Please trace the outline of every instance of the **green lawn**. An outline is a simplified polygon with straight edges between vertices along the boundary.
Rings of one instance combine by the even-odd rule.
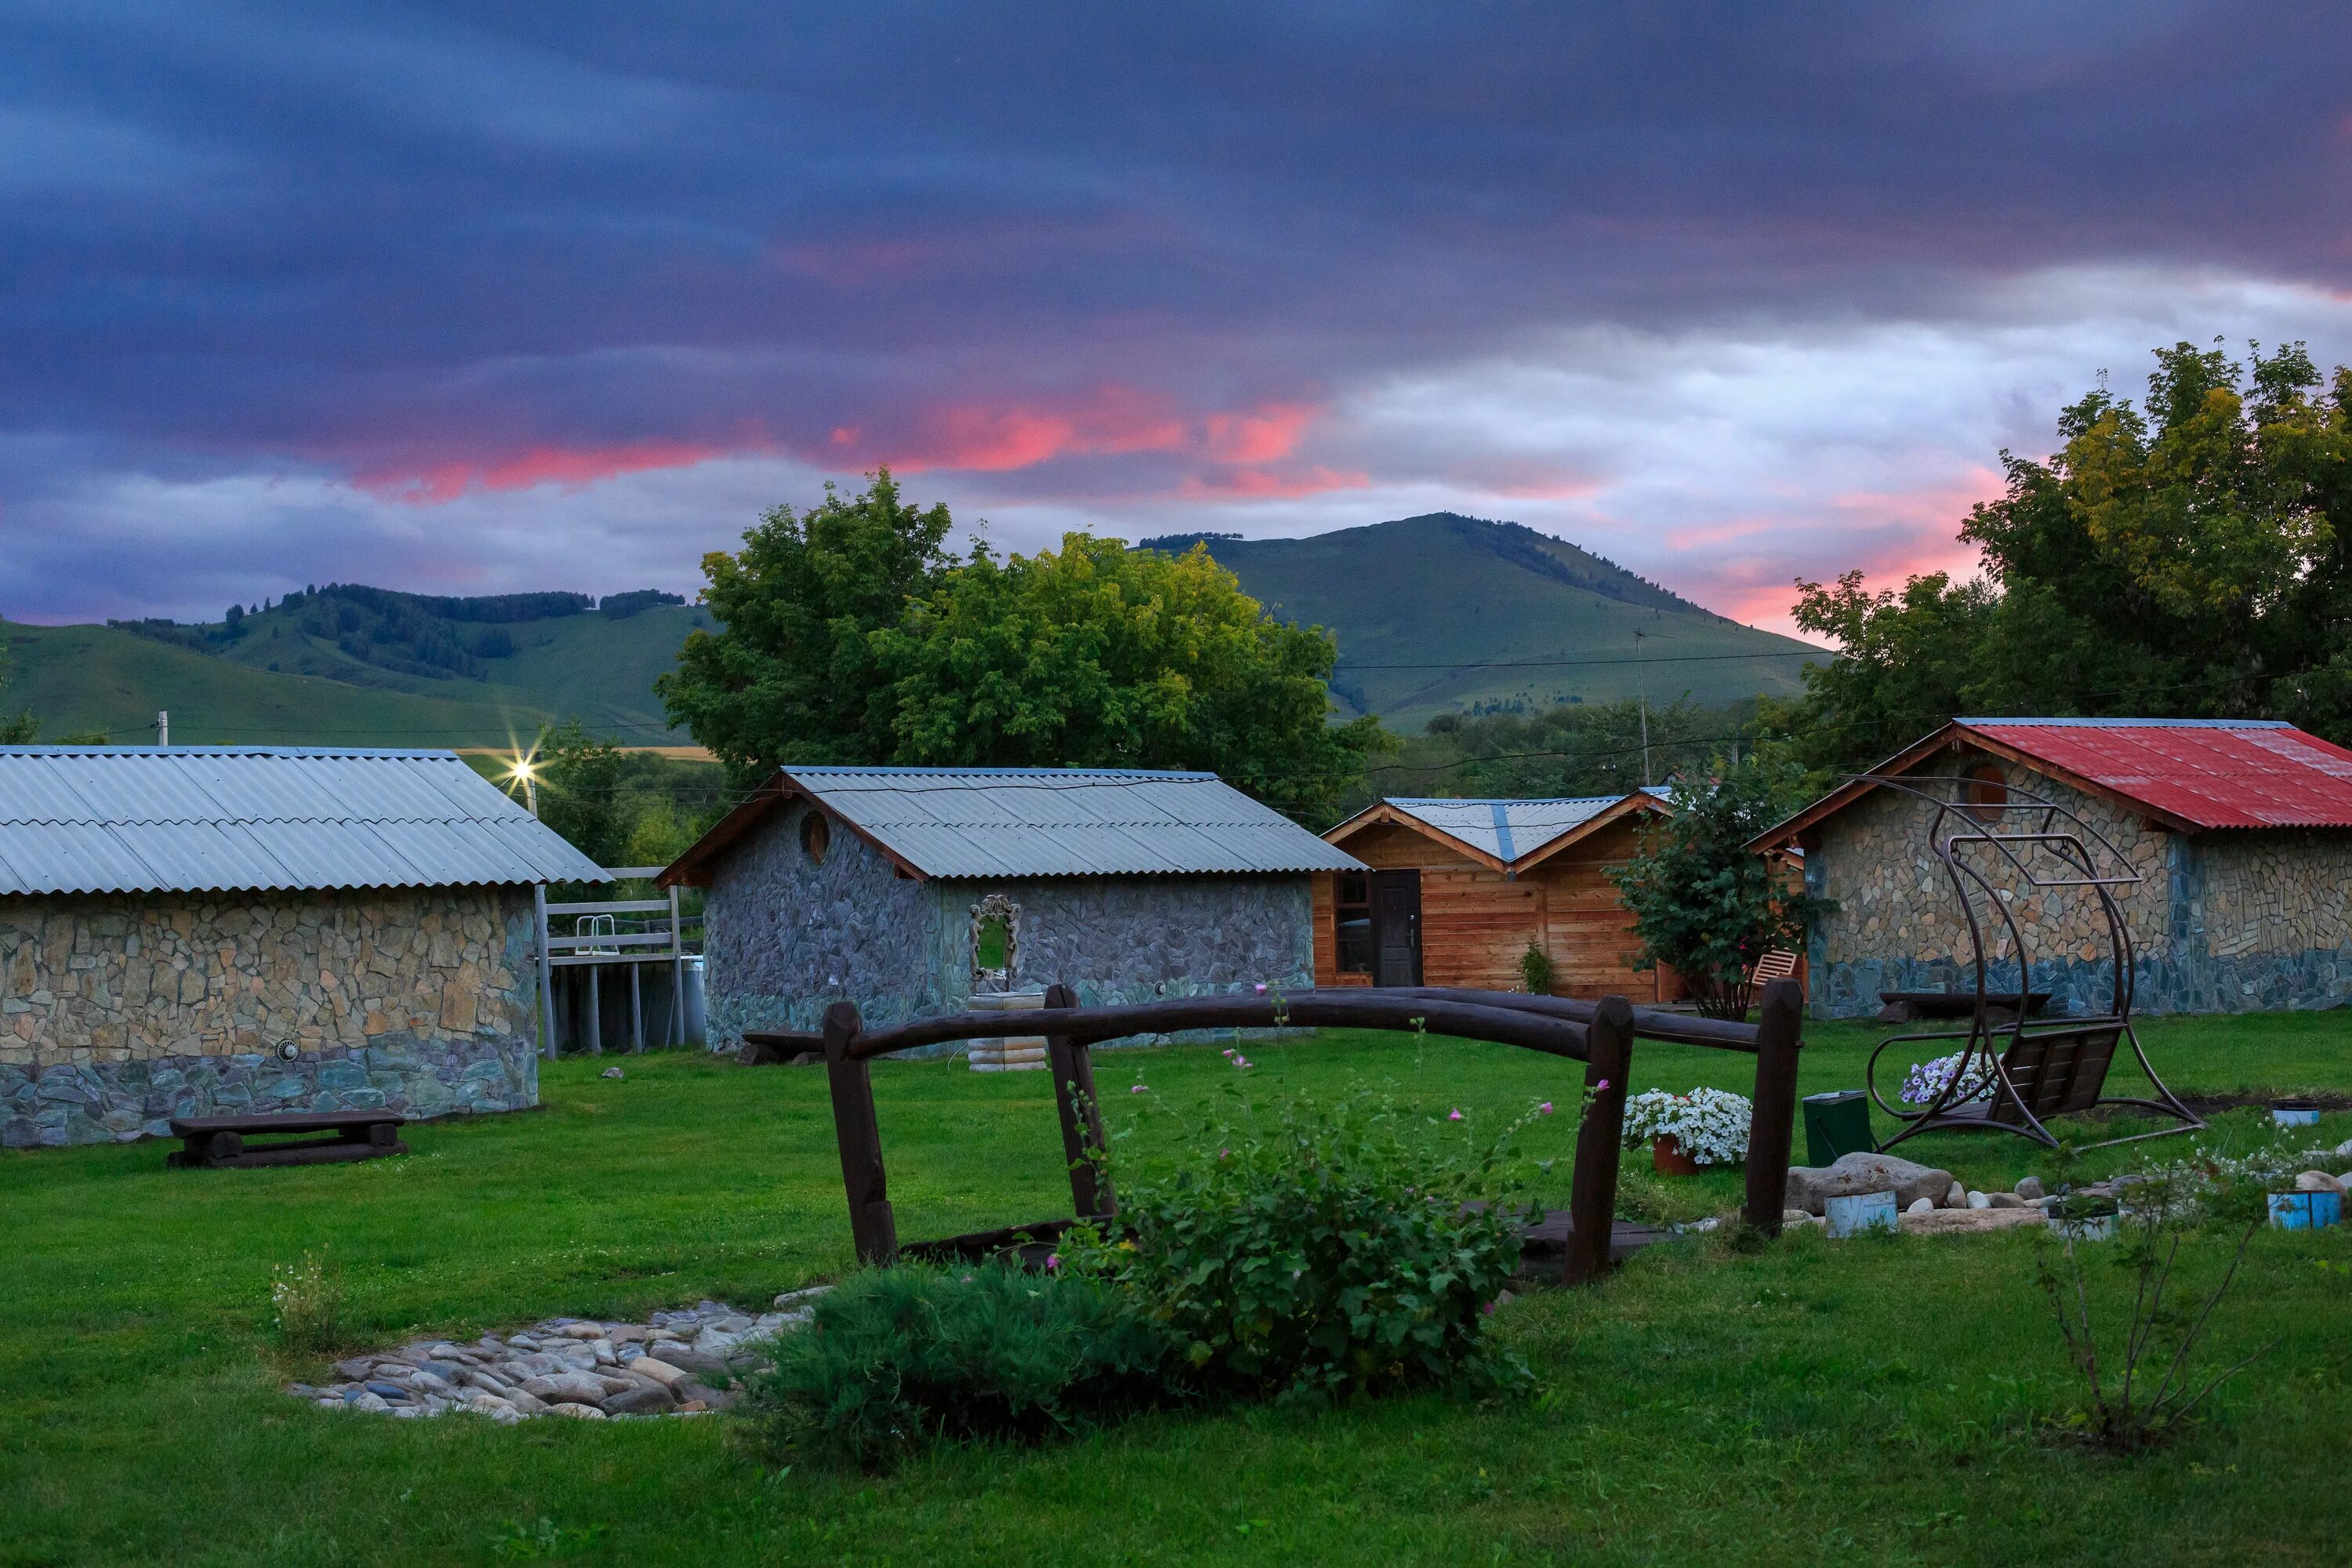
[[[2041,1444],[2025,1421],[2063,1400],[2063,1363],[2023,1236],[1829,1243],[1807,1233],[1750,1257],[1695,1238],[1652,1249],[1596,1292],[1538,1291],[1495,1320],[1538,1372],[1541,1397],[1485,1408],[1432,1395],[1356,1410],[1157,1417],[1054,1450],[951,1452],[887,1479],[764,1475],[719,1420],[621,1424],[403,1422],[313,1410],[278,1392],[319,1363],[278,1358],[264,1330],[271,1268],[324,1244],[341,1268],[350,1345],[388,1344],[416,1329],[464,1336],[561,1312],[619,1315],[713,1295],[746,1304],[846,1268],[850,1253],[823,1073],[673,1057],[628,1059],[620,1083],[575,1060],[546,1073],[545,1111],[412,1130],[412,1156],[345,1167],[167,1173],[159,1144],[0,1154],[7,1334],[0,1338],[0,1563],[489,1563],[509,1519],[604,1531],[581,1561],[618,1563],[1496,1562],[1522,1563],[2344,1563],[2351,1538],[2352,1231],[2261,1237],[2217,1348],[2275,1342],[2188,1442],[2123,1462]],[[875,1072],[901,1235],[913,1238],[1055,1215],[1067,1201],[1043,1075],[974,1075],[949,1064],[883,1064]],[[1572,1066],[1498,1047],[1332,1035],[1253,1048],[1252,1090],[1385,1081],[1437,1116],[1458,1105],[1475,1126],[1575,1089]],[[2352,1089],[2352,1014],[2154,1023],[2148,1045],[2183,1092]],[[1104,1053],[1099,1073],[1115,1121],[1138,1119],[1136,1162],[1165,1159],[1184,1113],[1213,1108],[1243,1079],[1211,1048]],[[1736,1173],[1667,1184],[1628,1155],[1627,1207],[1668,1217],[1731,1207]],[[1641,1044],[1635,1084],[1745,1086],[1744,1058]],[[1943,1137],[1918,1152],[1983,1186],[2036,1167],[2021,1142]],[[1874,1030],[1811,1026],[1804,1091],[1853,1085]],[[2238,1144],[2262,1136],[2256,1112],[2231,1112],[2219,1132]],[[1565,1115],[1538,1123],[1541,1155],[1567,1152]],[[2319,1129],[2331,1144],[2352,1135],[2352,1113]]]

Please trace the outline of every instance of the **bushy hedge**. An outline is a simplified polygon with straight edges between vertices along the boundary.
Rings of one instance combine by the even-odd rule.
[[[1491,1136],[1402,1112],[1387,1100],[1361,1092],[1328,1109],[1293,1100],[1266,1114],[1199,1130],[1192,1159],[1169,1177],[1140,1183],[1122,1177],[1120,1220],[1108,1235],[1082,1226],[1067,1234],[1046,1272],[1025,1275],[1007,1264],[945,1268],[908,1265],[861,1273],[821,1300],[808,1330],[779,1340],[772,1367],[750,1380],[747,1409],[770,1453],[878,1468],[930,1441],[1007,1438],[1033,1441],[1115,1421],[1141,1408],[1198,1401],[1350,1397],[1438,1384],[1485,1389],[1525,1380],[1527,1372],[1484,1336],[1485,1318],[1517,1264],[1525,1202],[1511,1148],[1524,1119]]]
[[[1526,1202],[1510,1157],[1518,1122],[1485,1140],[1408,1115],[1385,1098],[1360,1092],[1328,1109],[1294,1100],[1246,1125],[1213,1130],[1190,1164],[1162,1181],[1122,1187],[1120,1237],[1094,1244],[1074,1235],[1064,1248],[1076,1263],[1130,1292],[1181,1342],[1185,1363],[1206,1393],[1237,1397],[1347,1396],[1434,1384],[1486,1383],[1523,1374],[1488,1352],[1483,1319],[1517,1265]]]
[[[1061,1272],[1030,1275],[1004,1264],[946,1268],[904,1265],[861,1272],[819,1300],[807,1329],[780,1337],[771,1366],[748,1380],[746,1406],[765,1446],[772,1451],[878,1468],[930,1441],[999,1438],[1034,1440],[1105,1423],[1171,1396],[1181,1367],[1172,1338],[1114,1286]]]

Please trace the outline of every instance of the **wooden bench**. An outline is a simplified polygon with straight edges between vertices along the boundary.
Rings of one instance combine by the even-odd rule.
[[[328,1113],[265,1114],[175,1119],[169,1123],[172,1133],[183,1140],[184,1147],[166,1157],[171,1168],[239,1168],[348,1162],[409,1152],[398,1134],[404,1120],[398,1113],[381,1110],[356,1110]],[[256,1135],[299,1135],[251,1147],[246,1140]]]

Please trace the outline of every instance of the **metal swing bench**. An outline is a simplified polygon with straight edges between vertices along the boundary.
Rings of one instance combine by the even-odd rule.
[[[2113,890],[2142,880],[2111,842],[2066,806],[2010,785],[1987,793],[1978,779],[1873,776],[1879,786],[1918,796],[1936,807],[1927,835],[1967,922],[1974,975],[1973,1004],[1966,1028],[1895,1035],[1881,1042],[1869,1058],[1864,1079],[1873,1103],[1905,1125],[1878,1146],[1883,1152],[1925,1131],[1981,1130],[2011,1132],[2053,1148],[2060,1143],[2047,1121],[2107,1107],[2135,1109],[2170,1118],[2178,1124],[2077,1147],[2095,1148],[2201,1129],[2206,1123],[2162,1082],[2137,1037],[2131,1017],[2136,970],[2131,935]],[[2074,889],[2089,889],[2105,921],[2113,978],[2109,1010],[2100,1015],[2044,1021],[2032,1019],[2032,954],[2015,905],[2031,892],[2052,897]],[[1888,1104],[1876,1085],[1878,1061],[1892,1047],[1962,1042],[1956,1068],[1922,1110]],[[2105,1079],[2120,1047],[2126,1045],[2157,1098],[2105,1095]],[[1987,915],[1998,917],[2018,972],[2014,988],[1990,983],[1987,950]],[[2006,867],[2014,886],[1999,888],[1995,877]]]

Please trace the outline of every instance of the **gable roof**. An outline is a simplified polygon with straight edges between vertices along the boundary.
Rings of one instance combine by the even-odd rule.
[[[1874,774],[1907,773],[1952,744],[1968,743],[2112,802],[2178,832],[2248,828],[2352,826],[2352,752],[2278,721],[1969,717],[1958,719],[1871,771]],[[1759,849],[1791,838],[1878,787],[1870,777],[1850,781],[1751,842]]]
[[[1328,831],[1324,838],[1337,845],[1370,826],[1384,824],[1401,826],[1437,839],[1493,870],[1514,872],[1524,869],[1631,811],[1667,809],[1658,791],[1645,789],[1626,795],[1526,799],[1420,797],[1388,797]]]
[[[913,877],[950,878],[1262,873],[1363,869],[1360,863],[1209,773],[1116,770],[788,767],[728,816],[662,874],[661,884],[706,885],[715,862],[774,811],[798,798],[814,801]]]
[[[467,886],[610,880],[603,870],[450,752],[253,747],[0,746],[0,894],[321,889],[380,887]]]

